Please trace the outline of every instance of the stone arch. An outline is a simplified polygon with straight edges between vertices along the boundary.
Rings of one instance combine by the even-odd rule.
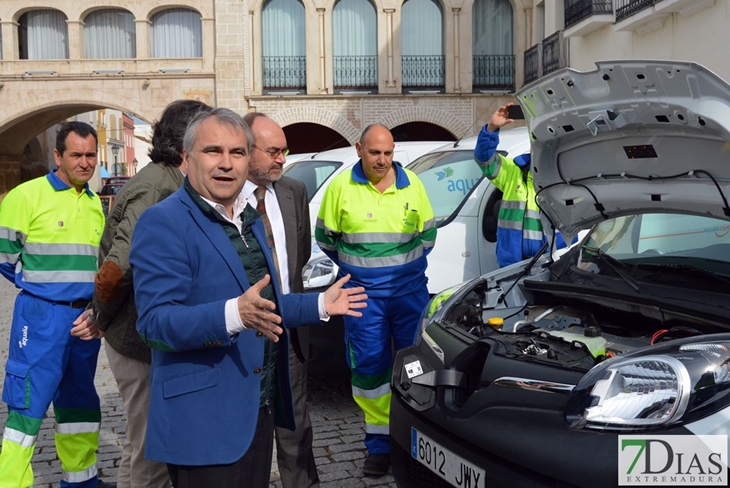
[[[312,107],[298,107],[284,110],[268,115],[282,127],[298,123],[316,123],[328,127],[342,135],[350,144],[354,144],[360,138],[360,130],[346,119],[329,110]]]
[[[169,0],[159,0],[152,3],[152,4],[147,10],[144,16],[145,20],[151,20],[152,16],[160,12],[171,9],[178,8],[193,10],[198,13],[204,18],[213,18],[214,14],[207,9],[199,2],[192,0],[179,0],[174,3],[169,3]]]
[[[466,123],[447,112],[433,107],[414,106],[391,112],[379,121],[381,123],[390,129],[409,122],[427,122],[446,129],[458,138],[468,131],[469,127]]]
[[[136,12],[127,6],[123,5],[115,6],[117,5],[86,5],[83,11],[79,12],[78,21],[85,22],[88,15],[92,13],[97,11],[108,10],[123,10],[132,14],[135,19],[137,18]]]

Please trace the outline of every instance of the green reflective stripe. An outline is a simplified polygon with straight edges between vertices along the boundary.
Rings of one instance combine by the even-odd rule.
[[[500,173],[502,161],[499,153],[495,153],[494,156],[485,162],[479,162],[477,159],[476,161],[482,170],[482,172],[488,179],[492,179]]]
[[[56,255],[72,256],[74,255],[98,257],[98,246],[79,244],[71,244],[67,243],[63,244],[32,243],[26,243],[25,248],[25,252],[28,254],[41,255],[47,255],[51,256]]]
[[[351,383],[353,387],[365,390],[374,390],[382,385],[389,384],[392,376],[392,368],[389,368],[381,374],[375,375],[362,375],[353,371],[351,377]],[[353,359],[351,366],[353,370],[356,366]],[[352,348],[350,346],[351,356],[353,355]]]
[[[31,254],[26,252],[23,256],[23,266],[24,270],[33,271],[89,271],[96,272],[98,257],[94,255],[80,256],[82,255],[45,255]]]
[[[21,414],[15,411],[10,411],[6,424],[6,429],[9,428],[22,432],[28,435],[37,435],[40,429],[43,419],[32,418]]]
[[[363,257],[382,256],[390,256],[405,255],[412,251],[421,247],[420,239],[416,237],[406,242],[398,244],[390,243],[380,243],[354,244],[341,241],[338,248],[339,252],[350,255]]]
[[[409,243],[413,238],[414,234],[413,232],[405,233],[396,233],[375,232],[371,233],[366,233],[344,234],[342,237],[342,242],[349,244],[373,244],[386,243],[390,244],[395,243]]]
[[[423,256],[423,246],[419,244],[419,247],[405,254],[401,254],[393,256],[375,257],[370,257],[356,256],[340,252],[338,254],[338,258],[341,263],[359,267],[386,267],[402,265],[409,263],[418,259]]]
[[[93,283],[97,271],[29,271],[24,269],[22,273],[23,281],[30,283],[66,283],[70,282],[83,283]]]
[[[101,420],[101,411],[94,409],[64,408],[58,407],[59,408],[54,407],[55,418],[58,423],[91,422],[99,423]]]
[[[542,231],[542,224],[540,220],[536,219],[525,219],[524,223],[523,227],[527,230],[536,231]]]
[[[95,465],[80,471],[63,471],[62,478],[65,481],[69,483],[80,483],[89,480],[98,475],[98,471]]]
[[[421,235],[421,240],[424,248],[430,248],[434,246],[437,234],[437,230],[435,227],[424,231]]]
[[[140,334],[141,339],[151,348],[157,350],[168,352],[174,352],[175,350],[173,347],[161,340],[157,340],[149,339],[146,335]]]
[[[537,210],[530,209],[528,208],[525,212],[525,218],[530,219],[540,219],[540,212]]]
[[[325,228],[323,220],[318,218],[317,223],[315,230],[315,239],[320,247],[320,248],[325,249],[332,251],[336,251],[336,239],[332,236],[336,233],[330,229]]]
[[[35,435],[29,435],[21,431],[10,428],[6,428],[3,435],[3,439],[14,443],[26,448],[32,447],[35,444],[37,436]]]
[[[56,426],[56,432],[60,434],[72,434],[87,433],[98,432],[100,427],[100,423],[96,422],[74,422],[72,423],[67,423],[63,424],[57,423]]]
[[[27,235],[19,230],[8,227],[0,226],[0,241],[6,240],[19,243],[21,247],[26,241]]]
[[[506,210],[511,209],[515,209],[524,210],[526,206],[526,202],[518,200],[517,201],[503,200],[502,199],[502,203],[500,205],[500,209],[504,209]]]
[[[391,392],[390,384],[388,383],[374,389],[362,389],[352,385],[352,395],[368,399],[376,399]]]

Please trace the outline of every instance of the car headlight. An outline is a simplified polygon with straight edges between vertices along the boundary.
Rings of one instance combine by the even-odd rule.
[[[730,339],[726,333],[713,339],[707,336],[675,341],[653,346],[607,360],[590,370],[581,380],[573,391],[566,413],[566,420],[572,427],[602,430],[637,430],[654,428],[689,422],[706,416],[730,404]]]
[[[329,258],[323,253],[314,255],[304,267],[302,271],[302,277],[305,291],[324,287],[328,287],[333,284],[336,280],[338,270],[338,266]]]

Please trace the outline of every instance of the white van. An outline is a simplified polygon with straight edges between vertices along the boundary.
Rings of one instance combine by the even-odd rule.
[[[428,257],[427,275],[429,292],[433,294],[455,285],[480,276],[499,267],[496,261],[496,241],[497,219],[502,194],[482,173],[474,159],[474,150],[477,138],[472,137],[435,149],[407,167],[419,176],[428,194],[437,221],[438,229],[436,243]],[[529,133],[526,127],[501,130],[498,152],[514,157],[530,151]]]
[[[313,231],[327,184],[336,175],[352,167],[359,159],[354,145],[348,147],[329,150],[321,152],[307,158],[300,159],[286,166],[283,173],[287,176],[297,179],[305,183],[309,197],[310,219]],[[406,166],[422,155],[447,143],[446,141],[414,141],[410,142],[396,142],[393,160]]]

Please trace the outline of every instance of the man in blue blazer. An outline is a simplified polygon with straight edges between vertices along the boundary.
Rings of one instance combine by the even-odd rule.
[[[274,423],[294,429],[292,398],[289,380],[288,328],[317,324],[331,315],[360,316],[366,297],[362,288],[341,288],[350,277],[345,277],[321,295],[281,294],[270,248],[260,216],[240,194],[248,174],[248,156],[252,143],[251,133],[241,117],[228,109],[217,109],[208,113],[200,113],[190,124],[185,134],[183,159],[188,165],[188,177],[180,190],[142,214],[134,231],[130,256],[139,318],[136,329],[152,350],[151,391],[147,431],[146,458],[167,463],[174,488],[213,487],[268,487],[272,456]]]

